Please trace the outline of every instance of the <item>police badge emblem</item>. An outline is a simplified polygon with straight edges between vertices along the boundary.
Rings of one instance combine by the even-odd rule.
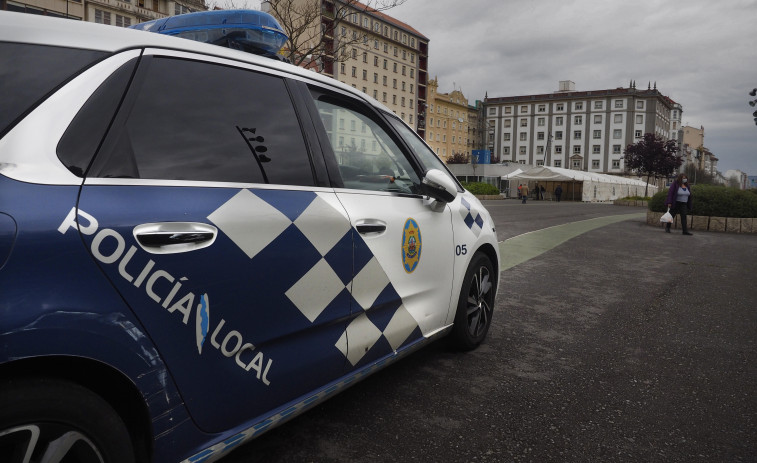
[[[408,217],[403,228],[402,241],[402,261],[404,269],[408,273],[412,273],[416,268],[419,262],[421,254],[421,235],[419,227],[416,221]]]

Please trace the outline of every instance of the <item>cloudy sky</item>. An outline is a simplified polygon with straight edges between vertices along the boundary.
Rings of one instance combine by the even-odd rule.
[[[657,89],[683,106],[683,124],[705,129],[705,144],[719,159],[718,170],[740,169],[750,175],[757,175],[757,127],[753,119],[749,92],[757,86],[757,0],[440,0],[405,0],[404,4],[385,12],[408,24],[430,39],[429,75],[439,77],[440,93],[460,89],[471,102],[485,96],[498,97],[556,92],[559,80],[572,80],[579,91],[600,90],[628,86],[630,80],[635,80],[638,88],[647,88],[648,82],[657,83]],[[256,8],[259,2],[249,0],[250,5]]]

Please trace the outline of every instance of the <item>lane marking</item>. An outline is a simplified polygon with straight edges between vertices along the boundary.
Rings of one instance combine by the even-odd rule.
[[[646,217],[646,213],[635,213],[594,218],[560,225],[525,233],[508,239],[499,243],[500,254],[501,258],[500,272],[507,270],[542,254],[577,236],[592,230],[608,225],[624,221]]]

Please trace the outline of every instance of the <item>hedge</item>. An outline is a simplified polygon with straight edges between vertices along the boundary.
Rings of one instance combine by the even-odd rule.
[[[490,184],[482,182],[461,182],[462,186],[469,191],[475,195],[497,195],[501,192],[494,186]]]
[[[692,215],[704,216],[744,218],[752,218],[757,217],[757,195],[751,192],[723,186],[703,185],[696,185],[692,187],[693,205]],[[664,189],[652,197],[648,204],[649,210],[655,212],[664,212],[668,209],[665,204],[668,189]]]

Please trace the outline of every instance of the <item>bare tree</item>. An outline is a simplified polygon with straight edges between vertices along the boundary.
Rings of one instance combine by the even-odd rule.
[[[361,12],[378,13],[388,10],[405,2],[405,0],[367,0],[361,3],[356,0],[264,0],[261,8],[275,17],[289,38],[289,40],[282,50],[282,54],[294,64],[321,71],[331,63],[343,62],[352,58],[352,49],[370,48],[368,32],[352,21],[352,14]],[[353,32],[346,32],[348,24]]]

